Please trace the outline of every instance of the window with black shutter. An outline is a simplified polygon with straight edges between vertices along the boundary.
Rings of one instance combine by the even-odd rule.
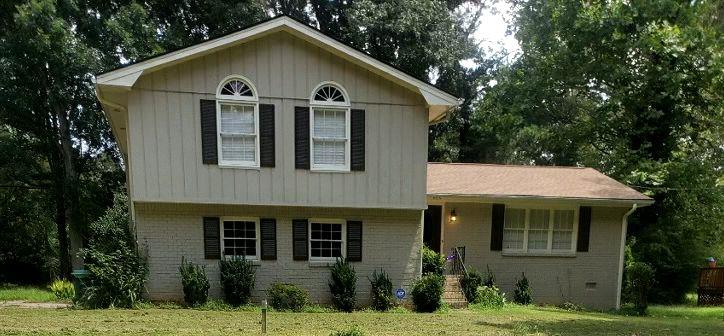
[[[221,255],[220,225],[220,221],[219,217],[203,217],[203,226],[204,248],[205,259],[220,259]]]
[[[260,221],[261,249],[261,260],[277,260],[277,249],[276,226],[276,219],[270,218],[261,218]]]
[[[357,262],[362,261],[362,248],[363,226],[361,221],[347,221],[347,239],[346,243],[347,247],[346,256],[347,260],[353,262]]]
[[[308,260],[308,219],[294,219],[292,222],[292,238],[293,260]]]

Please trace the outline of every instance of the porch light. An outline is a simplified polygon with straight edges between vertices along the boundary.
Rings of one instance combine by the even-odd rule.
[[[455,209],[452,209],[450,215],[450,221],[452,222],[456,222],[457,220],[457,215]]]

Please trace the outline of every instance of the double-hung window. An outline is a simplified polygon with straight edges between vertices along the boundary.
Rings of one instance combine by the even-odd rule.
[[[309,233],[309,238],[310,260],[325,261],[331,261],[344,256],[345,246],[346,226],[343,221],[331,220],[310,220]]]
[[[252,260],[257,260],[259,255],[259,220],[254,218],[226,218],[222,219],[221,234],[222,251],[225,258],[244,258]]]
[[[552,209],[539,207],[531,208],[516,208],[506,207],[503,231],[503,250],[509,252],[517,252],[539,254],[573,253],[575,246],[576,231],[577,223],[575,209]]]
[[[255,89],[251,82],[240,76],[231,76],[222,81],[217,92],[217,121],[219,160],[220,165],[243,167],[259,167],[259,130],[258,97]]]
[[[310,101],[310,126],[311,170],[350,171],[350,107],[348,97],[344,89],[336,83],[326,82],[321,84],[313,91]]]

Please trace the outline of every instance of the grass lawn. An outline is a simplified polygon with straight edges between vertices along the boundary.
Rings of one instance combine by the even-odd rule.
[[[269,313],[268,326],[270,335],[327,335],[336,330],[343,330],[356,326],[368,335],[615,335],[724,335],[724,308],[663,307],[655,306],[650,309],[651,317],[632,317],[601,313],[571,312],[551,308],[510,306],[500,310],[452,310],[436,314],[355,312],[351,314],[341,313]],[[210,311],[186,309],[163,309],[155,308],[132,310],[97,310],[0,308],[0,335],[39,335],[54,334],[99,335],[141,334],[206,335],[259,334],[260,311]]]
[[[22,300],[32,302],[51,302],[56,301],[55,295],[46,288],[34,287],[28,286],[6,285],[0,284],[0,301],[5,301]]]

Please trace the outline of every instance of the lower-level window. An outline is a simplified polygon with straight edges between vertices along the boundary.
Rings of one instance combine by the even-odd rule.
[[[344,256],[345,232],[345,227],[344,222],[340,221],[320,220],[311,220],[309,240],[310,256],[310,260],[333,260],[336,258]]]
[[[223,222],[221,235],[222,239],[222,250],[225,257],[229,258],[240,257],[244,257],[248,259],[257,259],[258,243],[258,220],[254,219],[224,219]]]
[[[552,253],[574,252],[574,240],[576,236],[576,210],[572,209],[519,208],[506,207],[505,213],[503,237],[503,250],[511,252]]]

